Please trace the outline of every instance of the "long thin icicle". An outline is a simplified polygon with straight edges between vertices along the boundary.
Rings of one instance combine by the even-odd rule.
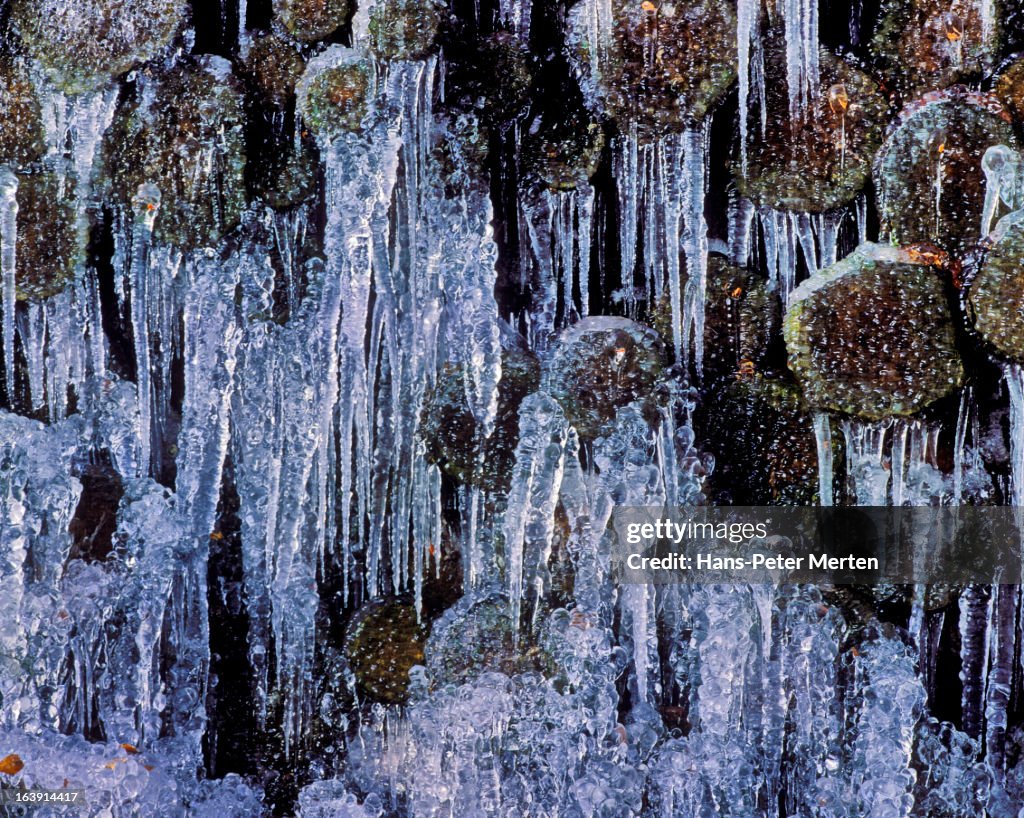
[[[708,132],[706,123],[702,126],[687,130],[683,135],[683,162],[684,192],[683,215],[684,220],[683,247],[687,265],[687,280],[683,297],[682,318],[683,352],[687,360],[692,360],[699,377],[703,371],[705,310],[708,247],[707,228],[704,211],[707,176],[707,144]]]
[[[553,519],[564,467],[564,448],[567,437],[568,427],[561,409],[551,397],[543,393],[535,393],[524,400],[520,410],[520,431],[503,530],[513,631],[517,644],[519,639],[523,598],[538,600],[536,584],[538,571],[543,569],[550,552],[554,526]]]
[[[783,0],[782,6],[786,43],[786,65],[791,121],[796,122],[803,116],[817,96],[819,88],[818,27],[818,13],[817,0]]]
[[[751,64],[750,63],[751,45],[758,35],[761,0],[737,0],[737,47],[739,92],[741,171],[745,177],[747,170],[747,148],[749,124]]]
[[[0,274],[2,274],[3,350],[6,388],[8,405],[13,406],[15,401],[14,380],[14,342],[16,298],[16,256],[18,203],[17,198],[18,182],[17,177],[9,168],[5,167],[0,170]]]
[[[146,183],[140,186],[133,203],[135,221],[133,226],[131,260],[132,322],[134,338],[140,423],[140,466],[143,476],[149,473],[153,438],[151,373],[149,325],[150,299],[157,296],[149,293],[149,249],[153,230],[161,199],[160,191],[155,185]]]
[[[813,421],[817,452],[819,483],[819,506],[832,506],[834,501],[833,496],[833,466],[831,428],[829,415],[825,412],[816,412],[813,417]]]
[[[1005,366],[1004,373],[1010,404],[1010,426],[1009,430],[1010,448],[1010,485],[1011,505],[1019,507],[1024,505],[1024,367],[1014,364]]]

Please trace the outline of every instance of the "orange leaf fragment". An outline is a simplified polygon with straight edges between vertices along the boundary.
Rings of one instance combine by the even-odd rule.
[[[0,773],[8,775],[14,775],[21,771],[25,765],[19,755],[12,753],[0,760]]]

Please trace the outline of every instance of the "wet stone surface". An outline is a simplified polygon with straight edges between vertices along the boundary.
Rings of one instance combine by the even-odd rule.
[[[382,59],[403,60],[415,60],[424,58],[436,50],[436,40],[443,14],[442,6],[431,0],[397,0],[393,2],[377,3],[370,10],[369,33],[372,52]]]
[[[892,86],[908,101],[919,94],[987,74],[993,66],[997,43],[1001,33],[997,23],[987,30],[981,11],[982,3],[951,3],[946,0],[882,0],[878,29],[871,43],[871,50]]]
[[[153,58],[169,44],[183,22],[188,4],[183,0],[76,0],[72,4],[59,0],[15,0],[12,5],[12,22],[31,55],[41,62],[54,82],[66,92],[77,93],[98,88],[111,78]]]
[[[890,131],[875,163],[874,180],[878,194],[882,236],[897,245],[929,242],[955,255],[961,255],[980,239],[980,224],[985,195],[984,175],[980,171],[982,158],[989,147],[1000,144],[1014,147],[1017,143],[1008,116],[993,96],[975,94],[961,87],[926,96],[905,108]]]
[[[354,674],[359,690],[373,701],[392,704],[404,701],[408,694],[409,669],[423,662],[423,627],[417,620],[416,610],[411,603],[393,599],[379,599],[368,603],[355,614],[346,631],[344,653]]]
[[[550,657],[540,649],[523,645],[516,649],[507,598],[497,593],[486,596],[466,596],[435,622],[426,645],[426,667],[430,678],[435,685],[462,683],[488,671],[508,673],[550,669]]]
[[[611,9],[613,29],[595,40],[591,36],[588,21],[594,12],[590,3],[579,3],[570,16],[569,46],[574,58],[587,67],[592,96],[600,99],[608,115],[619,121],[625,131],[631,124],[652,135],[677,130],[701,120],[720,100],[735,79],[735,17],[731,5],[713,0],[687,0],[637,3],[632,0],[612,0]]]
[[[351,8],[349,0],[274,0],[273,6],[276,20],[288,35],[300,41],[315,41],[327,37],[333,33],[347,21]]]
[[[18,246],[15,280],[18,299],[42,299],[60,292],[73,277],[76,265],[84,258],[84,248],[79,246],[76,215],[73,202],[60,193],[68,184],[55,173],[43,171],[19,174],[17,195],[18,209],[17,230]]]
[[[244,114],[241,94],[228,62],[216,57],[202,57],[186,61],[168,73],[147,76],[142,82],[149,87],[140,90],[121,107],[107,136],[106,165],[112,197],[125,207],[132,202],[142,184],[155,184],[162,196],[154,225],[154,239],[184,249],[210,245],[238,225],[245,205],[244,173],[246,160],[243,133]]]
[[[466,397],[466,366],[458,364],[447,364],[439,375],[437,384],[427,400],[421,420],[421,434],[427,446],[427,456],[456,480],[478,486],[489,491],[506,491],[510,482],[512,465],[519,432],[518,411],[523,398],[535,391],[540,384],[540,364],[534,354],[518,349],[505,349],[502,353],[502,377],[498,384],[497,415],[493,432],[487,439],[483,439],[481,426],[473,416]]]
[[[369,109],[369,101],[374,89],[374,70],[369,61],[357,52],[346,49],[337,51],[338,59],[320,71],[311,66],[299,87],[299,110],[305,123],[314,135],[327,140],[343,131],[359,131]]]
[[[795,289],[783,323],[790,367],[801,383],[807,402],[812,406],[872,419],[913,413],[953,391],[960,384],[964,371],[955,344],[952,320],[940,271],[915,259],[913,253],[869,244]]]
[[[968,304],[975,329],[1001,355],[1016,361],[1024,361],[1024,268],[1024,225],[1015,224],[986,251],[983,261],[968,290]]]
[[[593,317],[582,320],[559,335],[549,369],[545,372],[544,381],[551,395],[558,401],[570,422],[584,440],[596,438],[615,417],[616,410],[634,401],[648,398],[666,365],[666,355],[663,343],[655,330],[627,319],[607,317]]]
[[[0,164],[23,166],[40,158],[45,151],[44,132],[39,98],[26,72],[16,66],[9,60],[2,60],[0,64]]]
[[[524,164],[532,174],[553,190],[572,190],[586,183],[596,172],[606,140],[600,125],[581,108],[576,108],[558,119],[539,122],[536,131],[529,134],[524,141]]]
[[[1024,125],[1024,58],[1018,58],[1001,70],[993,86],[993,92],[1012,115],[1016,123]]]
[[[256,37],[250,47],[245,64],[248,73],[256,90],[263,100],[278,108],[283,108],[294,93],[297,84],[305,69],[306,62],[300,50],[286,40],[273,33]]]
[[[887,120],[888,102],[872,79],[843,60],[822,50],[820,54],[820,80],[816,98],[795,122],[790,116],[788,88],[785,82],[785,40],[782,32],[775,30],[768,40],[766,60],[774,76],[783,77],[766,84],[767,129],[764,138],[760,136],[756,113],[749,126],[757,134],[748,146],[746,173],[740,160],[734,164],[734,175],[740,192],[760,205],[779,210],[816,213],[832,210],[852,200],[870,179],[872,162],[882,140]]]

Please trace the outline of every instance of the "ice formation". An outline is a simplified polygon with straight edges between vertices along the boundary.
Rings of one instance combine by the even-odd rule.
[[[107,0],[61,13],[68,34],[98,33],[86,65],[63,66],[31,4],[17,1],[17,60],[41,102],[39,156],[0,165],[3,403],[0,413],[0,787],[82,788],[94,816],[548,816],[894,818],[1014,816],[1024,804],[1018,718],[1020,587],[870,589],[861,597],[833,586],[623,585],[612,572],[610,520],[615,507],[728,503],[746,496],[728,462],[777,431],[783,457],[758,463],[766,482],[796,482],[822,505],[1024,504],[1024,375],[1013,344],[997,344],[1003,380],[981,373],[960,391],[960,369],[941,372],[924,414],[904,412],[887,367],[870,386],[885,410],[812,406],[812,389],[771,369],[785,357],[767,348],[757,360],[729,352],[822,287],[841,264],[905,263],[932,285],[924,296],[907,284],[893,314],[939,309],[973,259],[942,248],[871,246],[873,193],[857,187],[839,208],[812,213],[743,198],[749,146],[765,137],[767,99],[777,82],[793,127],[818,110],[827,63],[814,0],[739,0],[727,34],[733,60],[707,81],[706,110],[689,98],[653,112],[608,90],[633,70],[676,89],[655,34],[669,17],[719,38],[723,17],[702,0],[622,4],[585,0],[567,11],[529,0],[440,8],[404,0],[319,4],[322,25],[303,29],[303,3],[227,3],[215,30],[170,0],[144,26],[139,3],[106,29]],[[482,33],[519,48],[535,106],[551,72],[569,73],[609,147],[596,171],[570,188],[519,183],[524,115],[495,116],[502,77],[459,78],[456,39]],[[1012,263],[1022,203],[1020,155],[1012,138],[988,147],[970,169],[971,229]],[[425,419],[443,374],[452,379],[476,452],[500,438],[509,452],[507,489],[456,476],[429,454]],[[281,84],[269,148],[241,122],[259,105],[239,79],[263,29],[272,26],[306,68]],[[386,600],[405,607],[416,646],[415,662],[383,624],[369,671],[346,654],[359,609]],[[961,192],[931,129],[916,168],[928,232]],[[37,270],[42,242],[23,231],[44,209],[29,195],[47,183],[67,207],[66,242]],[[263,153],[285,146],[299,158],[269,184],[290,188],[287,206],[248,195]],[[912,349],[910,381],[924,382],[928,352],[877,319],[856,329],[885,351]],[[512,415],[499,403],[510,350],[541,371]],[[780,23],[785,76],[765,77],[764,31]],[[839,173],[852,161],[845,87],[837,90]],[[401,666],[394,700],[377,699],[362,674]],[[971,5],[992,49],[1004,15],[994,1]],[[844,334],[870,311],[828,307],[829,330]],[[719,293],[708,253],[723,254],[742,274]],[[234,725],[253,733],[241,759],[217,745]],[[723,121],[738,112],[735,156],[715,142]],[[918,160],[920,134],[908,128],[899,144]],[[646,44],[637,66],[616,36]],[[879,164],[889,194],[904,190]],[[721,101],[735,74],[739,100]],[[848,357],[871,346],[855,334]],[[958,368],[964,338],[949,341]],[[853,292],[877,304],[877,287]]]

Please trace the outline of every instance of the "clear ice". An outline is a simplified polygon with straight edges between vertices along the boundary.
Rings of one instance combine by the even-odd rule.
[[[705,363],[710,248],[742,267],[760,264],[784,307],[800,275],[815,276],[844,253],[843,228],[867,240],[867,198],[832,214],[767,210],[731,195],[726,240],[713,234],[711,119],[652,136],[625,122],[611,144],[610,178],[567,190],[518,190],[512,211],[519,231],[515,258],[500,254],[491,184],[464,132],[480,113],[445,111],[446,55],[387,60],[370,52],[373,13],[405,5],[379,0],[355,12],[353,46],[327,45],[307,63],[300,98],[323,72],[359,63],[370,66],[365,115],[356,128],[318,135],[323,207],[249,208],[239,232],[208,247],[171,247],[155,229],[175,194],[158,172],[109,215],[114,269],[102,298],[95,263],[82,252],[67,288],[44,299],[19,300],[19,174],[0,166],[0,263],[5,407],[0,413],[0,756],[17,756],[22,786],[83,789],[97,818],[270,815],[260,776],[209,775],[216,676],[211,599],[231,596],[210,569],[232,489],[237,495],[238,612],[244,613],[244,659],[256,729],[280,738],[285,765],[301,766],[292,812],[301,818],[479,816],[687,818],[955,818],[1015,816],[1024,802],[1024,767],[1013,727],[1022,595],[1016,586],[969,586],[938,615],[916,587],[905,630],[842,609],[834,587],[749,585],[620,586],[612,575],[610,518],[616,506],[703,505],[715,462],[698,438]],[[442,366],[453,364],[478,443],[502,435],[503,345],[549,360],[563,330],[601,308],[602,295],[630,318],[660,319],[670,374],[644,400],[620,406],[598,438],[583,440],[543,381],[517,407],[508,490],[452,483],[427,453],[420,422]],[[1006,363],[1008,479],[996,487],[985,462],[1004,441],[983,425],[973,386],[962,391],[955,430],[921,418],[872,421],[811,414],[819,502],[902,506],[994,501],[997,491],[1024,507],[1024,373]],[[432,621],[402,705],[366,701],[347,662],[327,663],[337,637],[323,623],[380,597],[406,600],[425,627],[443,549],[460,551],[465,595]],[[96,167],[122,89],[114,84],[72,95],[41,77],[46,156],[73,205],[77,242],[86,247],[92,214],[105,208]],[[817,2],[781,0],[789,110],[798,123],[820,92]],[[761,2],[737,0],[740,167],[764,98]],[[619,12],[612,0],[583,0],[566,11],[590,61],[576,68],[586,104],[596,108]],[[1020,154],[1003,144],[985,153],[983,235],[1015,223],[1024,202]],[[961,729],[933,717],[940,633],[958,633]],[[529,0],[500,0],[494,19],[520,46],[530,46],[549,9]],[[257,4],[239,0],[222,33],[244,60],[255,40]],[[95,470],[117,476],[118,496],[94,530],[83,533]],[[613,233],[623,280],[617,294],[603,294],[606,231]],[[220,147],[207,144],[193,173],[216,179]],[[498,297],[511,279],[531,296],[508,313]],[[197,38],[191,30],[151,68],[181,59]],[[114,313],[130,349],[113,349],[104,326]],[[978,3],[985,38],[997,32],[995,3]],[[305,755],[327,731],[335,762]],[[323,254],[303,261],[302,244],[321,229]],[[329,719],[335,696],[355,702],[344,719]],[[943,436],[953,438],[952,471],[939,466]],[[146,68],[131,78],[147,94]],[[469,639],[486,630],[488,651]]]

